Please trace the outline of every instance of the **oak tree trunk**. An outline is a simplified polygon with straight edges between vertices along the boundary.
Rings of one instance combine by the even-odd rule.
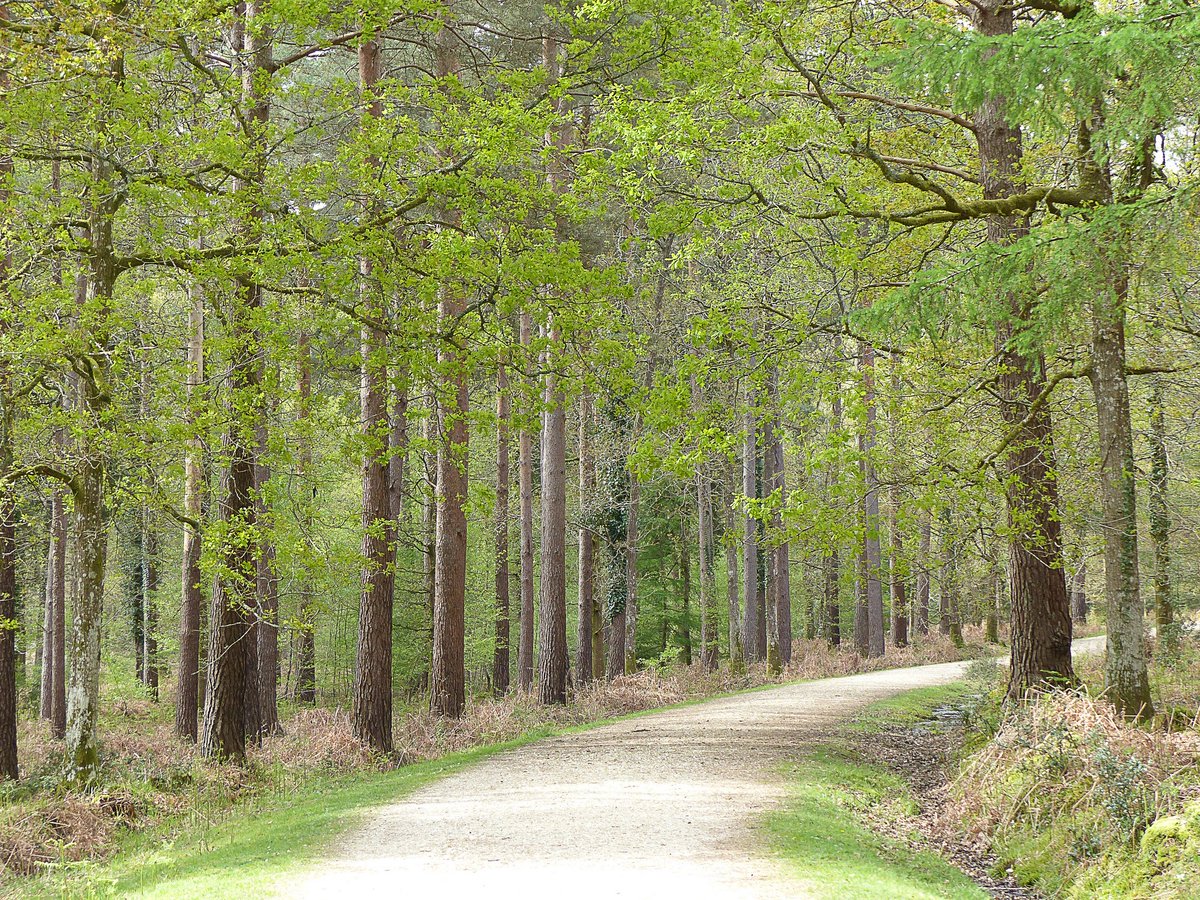
[[[1106,694],[1120,713],[1130,719],[1149,720],[1154,716],[1145,656],[1143,610],[1140,596],[1134,454],[1129,395],[1125,371],[1125,309],[1129,279],[1120,261],[1112,264],[1107,289],[1101,289],[1093,299],[1092,385],[1097,410],[1105,555],[1105,586],[1107,618]]]

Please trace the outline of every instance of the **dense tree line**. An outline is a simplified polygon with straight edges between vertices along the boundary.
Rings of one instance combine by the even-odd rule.
[[[1067,0],[872,5],[587,1],[548,11],[537,4],[358,2],[29,2],[0,4],[0,773],[17,776],[16,726],[24,684],[67,747],[74,781],[97,777],[102,667],[131,664],[149,697],[175,703],[177,733],[209,757],[235,760],[280,726],[279,701],[347,703],[358,740],[388,754],[397,695],[459,717],[473,692],[532,691],[552,705],[585,683],[670,659],[781,672],[814,639],[874,657],[938,629],[958,642],[968,622],[1011,644],[1010,698],[1072,682],[1071,627],[1091,614],[1087,588],[1103,583],[1109,696],[1127,717],[1152,717],[1144,610],[1153,609],[1157,647],[1171,650],[1182,584],[1171,576],[1196,557],[1191,377],[1198,325],[1194,270],[1197,11],[1173,1],[1105,6]]]

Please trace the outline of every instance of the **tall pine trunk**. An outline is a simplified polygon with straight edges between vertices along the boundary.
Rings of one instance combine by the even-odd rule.
[[[780,583],[784,574],[779,569],[780,557],[776,547],[770,545],[777,537],[777,516],[772,513],[772,533],[764,549],[766,575],[765,610],[765,622],[767,675],[771,676],[778,675],[782,668],[780,649],[778,616]],[[770,496],[776,483],[774,446],[775,442],[775,422],[771,416],[767,416],[762,423],[761,478],[762,493],[766,496]]]
[[[9,379],[7,370],[0,369],[0,388],[3,392],[3,408],[0,413],[0,476],[5,479],[0,486],[0,623],[4,623],[0,630],[0,780],[18,778],[17,740],[16,631],[7,624],[16,620],[15,599],[15,556],[13,520],[14,505],[9,477],[13,466],[12,431],[14,416],[9,400]],[[0,203],[8,203],[8,184],[14,172],[13,159],[5,152],[0,155]],[[0,251],[0,283],[5,283],[13,263],[6,237]],[[6,68],[0,68],[0,92],[7,93],[10,81]],[[10,21],[7,6],[0,4],[0,24]]]
[[[158,536],[154,526],[153,513],[148,507],[142,510],[141,522],[142,536],[141,542],[142,548],[141,568],[143,603],[143,664],[142,679],[152,700],[158,701],[159,678],[157,593],[159,586],[159,555]]]
[[[761,605],[758,589],[759,571],[758,520],[748,507],[743,516],[744,614],[743,623],[743,645],[747,660],[753,663],[765,659],[765,647],[760,645],[760,617],[759,612]],[[753,410],[754,402],[753,394],[748,391],[742,461],[743,495],[748,502],[758,498],[757,462],[758,458],[757,441],[758,424]]]
[[[903,556],[903,537],[900,526],[901,518],[901,488],[898,467],[901,459],[899,413],[901,383],[898,357],[893,355],[891,362],[891,379],[892,395],[889,413],[889,431],[893,468],[891,482],[889,486],[889,516],[890,550],[889,575],[892,610],[892,642],[896,648],[908,646],[909,617],[905,581],[907,570]]]
[[[932,513],[923,506],[919,513],[920,521],[919,528],[917,569],[915,579],[914,619],[915,629],[919,634],[926,635],[929,631],[931,591],[930,564],[932,549]]]
[[[441,375],[450,389],[438,391],[440,437],[438,442],[437,465],[432,667],[431,672],[431,706],[434,714],[459,718],[465,705],[465,658],[466,514],[469,421],[468,362],[464,337],[450,328],[450,323],[459,322],[466,312],[466,298],[455,284],[443,284],[440,295],[439,324],[451,334],[439,344],[438,361]],[[458,35],[444,22],[435,36],[434,57],[435,76],[446,86],[459,74]],[[458,213],[450,208],[443,211],[448,228],[458,226]]]
[[[534,665],[534,603],[535,583],[533,525],[533,454],[532,435],[528,426],[523,424],[518,438],[518,469],[520,516],[520,592],[518,670],[518,687],[523,693],[532,690]],[[527,352],[532,343],[532,319],[529,311],[521,311],[519,321],[519,342]]]
[[[742,625],[739,604],[739,579],[736,534],[738,523],[736,509],[737,479],[733,462],[726,465],[723,497],[725,512],[722,541],[725,553],[729,659],[731,674],[738,675],[745,673],[745,656],[742,635]]]
[[[578,444],[579,470],[578,584],[578,621],[576,663],[578,684],[588,683],[592,676],[594,581],[594,536],[591,528],[593,496],[595,492],[595,471],[589,429],[592,416],[592,397],[586,389],[580,397]]]
[[[840,551],[835,547],[828,552],[823,561],[825,612],[825,638],[831,646],[838,647],[841,643],[841,599],[840,595],[841,569],[841,560]],[[832,413],[830,425],[831,437],[837,436],[842,430],[842,400],[839,384],[832,400]],[[836,459],[831,461],[827,479],[831,495],[834,494],[841,478],[840,464]]]
[[[878,479],[873,457],[877,433],[876,425],[875,352],[871,343],[860,341],[859,367],[863,385],[865,420],[860,442],[862,475],[864,484],[864,534],[865,586],[867,621],[866,656],[871,657],[883,656],[884,651],[884,628],[881,571],[882,555],[880,542],[881,522]]]
[[[605,543],[605,568],[607,591],[605,610],[608,638],[608,655],[605,675],[610,680],[624,673],[626,658],[626,617],[628,558],[627,549],[629,504],[632,479],[624,449],[626,435],[619,411],[614,414],[613,407],[609,407],[609,414],[612,425],[608,442],[608,450],[602,470],[601,493],[607,500],[603,519]]]
[[[951,508],[947,507],[943,510],[942,519],[943,558],[942,577],[940,586],[941,616],[940,629],[943,634],[949,636],[954,644],[959,647],[963,646],[961,598],[959,578],[959,543],[953,524]]]
[[[363,564],[353,699],[353,730],[355,738],[379,753],[392,752],[392,622],[393,616],[395,531],[389,484],[390,423],[388,412],[387,334],[374,324],[363,324],[360,329],[360,426],[364,449],[363,464],[362,542]],[[364,103],[364,128],[382,114],[382,104],[375,92],[381,72],[381,49],[376,41],[363,41],[358,48],[360,96]],[[377,322],[386,316],[386,305],[374,272],[374,260],[364,255],[359,259],[360,293],[368,318]],[[374,160],[367,160],[372,170],[377,166]],[[371,215],[369,202],[364,215]]]
[[[3,626],[0,630],[0,780],[16,780],[18,776],[16,662],[16,629]],[[0,622],[8,623],[16,620],[16,575],[15,502],[9,481],[0,488]],[[2,427],[4,432],[0,439],[0,475],[8,475],[12,469],[11,431],[13,416],[6,399]],[[8,394],[7,373],[0,377],[5,383],[2,389]],[[1,274],[6,266],[0,266]]]
[[[626,568],[625,578],[626,596],[624,611],[624,637],[621,645],[624,651],[624,673],[633,674],[637,669],[637,648],[638,598],[638,547],[640,500],[640,483],[637,473],[631,470],[629,474],[629,485],[628,494],[629,500],[626,524],[625,560]]]
[[[316,666],[315,647],[316,603],[310,579],[303,578],[299,590],[299,620],[296,641],[297,670],[296,699],[299,703],[312,704],[316,703]],[[311,412],[312,361],[308,331],[301,331],[298,340],[298,348],[297,423],[300,436],[297,457],[297,479],[302,486],[311,475],[312,454],[311,439],[307,430]],[[305,536],[312,533],[314,496],[309,496],[306,489],[302,513]]]
[[[280,732],[278,706],[279,586],[276,568],[276,551],[271,532],[272,524],[268,493],[272,473],[270,465],[264,461],[268,452],[268,427],[264,416],[257,425],[256,438],[258,444],[255,477],[255,516],[259,540],[256,564],[256,587],[257,607],[256,642],[258,670],[258,707],[259,737]]]
[[[770,490],[779,492],[780,499],[773,516],[773,527],[777,536],[777,544],[773,549],[777,585],[774,591],[780,660],[781,666],[785,667],[790,663],[792,655],[792,622],[790,545],[783,526],[782,510],[787,498],[782,418],[782,408],[779,385],[779,369],[774,367],[770,377],[770,397],[773,413],[776,417],[771,444],[773,482]]]
[[[511,415],[511,402],[506,364],[501,360],[497,373],[497,445],[496,500],[494,532],[495,574],[495,642],[493,660],[493,691],[499,698],[508,692],[510,677],[510,571],[509,498],[511,477],[510,466],[509,429]]]
[[[201,567],[205,480],[204,475],[204,441],[200,434],[200,392],[205,381],[204,342],[205,307],[203,293],[194,285],[188,288],[189,309],[186,386],[187,396],[187,421],[190,430],[185,461],[184,514],[189,521],[184,525],[181,571],[181,595],[175,729],[178,736],[195,743],[198,736],[198,722],[200,655],[200,618],[202,602],[202,576]]]
[[[1059,506],[1050,411],[1046,404],[1038,402],[1044,385],[1044,360],[1040,352],[1026,354],[1014,339],[1032,320],[1032,308],[1027,298],[1013,293],[1007,299],[1009,315],[1001,317],[996,336],[1001,416],[1013,435],[1005,451],[1006,494],[1011,535],[1010,565],[1012,624],[1008,695],[1015,700],[1047,684],[1072,684],[1075,679],[1071,658],[1071,620],[1063,567]],[[1022,149],[1020,129],[1009,124],[1006,97],[995,94],[985,100],[975,116],[975,131],[983,179],[983,197],[990,200],[1007,198],[1021,190]],[[1014,34],[1013,7],[998,0],[987,0],[973,9],[973,25],[979,34],[989,39]],[[993,215],[986,222],[987,240],[997,249],[1011,244],[1027,234],[1027,222],[1015,216]]]
[[[263,360],[257,326],[264,299],[261,285],[251,276],[238,275],[228,320],[232,343],[230,354],[230,424],[223,444],[227,462],[220,513],[226,538],[220,550],[221,572],[214,580],[207,661],[206,684],[200,751],[208,758],[244,759],[248,726],[257,731],[258,721],[247,721],[247,713],[258,706],[256,675],[257,647],[250,616],[257,603],[257,580],[254,495],[257,454],[257,425],[265,413],[262,394]],[[264,10],[260,0],[248,0],[236,25],[234,43],[244,48],[246,61],[242,71],[245,137],[248,150],[244,176],[234,188],[246,207],[246,220],[240,223],[241,238],[249,247],[260,243],[266,211],[265,186],[269,100],[263,93],[273,68],[270,29],[260,22]]]
[[[565,458],[566,430],[565,403],[554,368],[555,362],[547,355],[543,385],[542,445],[541,568],[539,603],[538,679],[539,698],[542,703],[565,703],[567,670],[565,537],[566,533],[566,467]],[[546,331],[550,347],[557,347],[562,339],[558,327],[552,322]]]

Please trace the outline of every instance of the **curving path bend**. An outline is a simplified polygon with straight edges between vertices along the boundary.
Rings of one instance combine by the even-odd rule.
[[[423,788],[396,803],[373,810],[332,848],[328,858],[279,887],[280,895],[327,900],[423,896],[510,898],[694,898],[698,900],[795,900],[809,893],[755,841],[755,824],[787,795],[779,764],[794,759],[873,702],[916,688],[950,683],[962,677],[969,663],[953,663],[884,671],[796,684],[718,699],[548,739],[500,754]],[[1104,637],[1075,641],[1075,653],[1103,650]]]

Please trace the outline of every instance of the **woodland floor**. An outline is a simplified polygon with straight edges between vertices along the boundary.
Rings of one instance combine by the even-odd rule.
[[[789,792],[781,768],[830,738],[831,732],[873,703],[910,690],[950,683],[963,677],[969,663],[950,663],[807,682],[724,698],[543,740],[493,757],[417,791],[400,802],[372,810],[336,843],[324,860],[278,885],[280,894],[292,897],[390,896],[402,884],[406,893],[467,896],[483,890],[491,897],[609,897],[790,898],[833,895],[853,898],[853,885],[806,884],[772,856],[760,828],[765,816],[784,802]],[[1076,652],[1102,649],[1103,637],[1077,641]]]

